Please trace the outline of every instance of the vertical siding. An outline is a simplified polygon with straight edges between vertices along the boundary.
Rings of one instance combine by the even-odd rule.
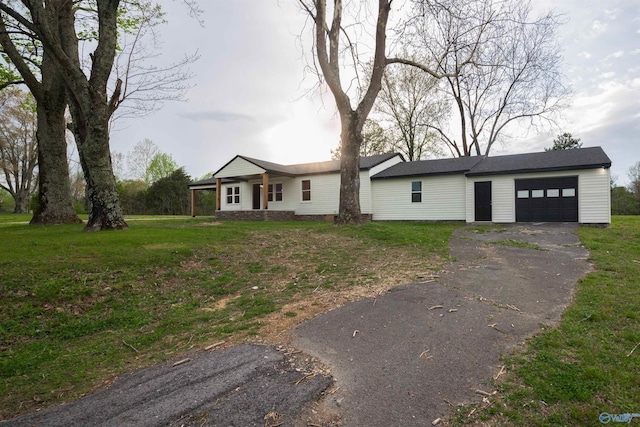
[[[492,208],[493,222],[515,222],[515,179],[529,179],[559,177],[578,176],[578,222],[583,223],[610,223],[610,169],[597,168],[582,170],[536,173],[471,177],[467,179],[466,194],[467,205],[466,214],[466,222],[474,222],[474,183],[480,181],[492,181]]]
[[[373,216],[373,220],[465,220],[465,176],[461,175],[447,175],[424,177],[385,179],[372,181]],[[411,200],[411,185],[412,181],[422,181],[422,202],[414,204]]]
[[[240,176],[262,174],[266,172],[265,170],[239,157],[237,157],[217,173],[213,176],[216,178],[232,178]]]
[[[579,218],[579,222],[584,223],[611,223],[610,184],[610,169],[599,168],[582,171],[579,175],[578,190]]]

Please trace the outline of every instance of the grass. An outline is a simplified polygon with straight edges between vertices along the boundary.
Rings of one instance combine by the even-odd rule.
[[[558,327],[544,332],[530,339],[522,350],[504,358],[508,374],[502,376],[495,385],[499,397],[488,404],[461,409],[452,424],[552,426],[600,425],[599,416],[603,411],[612,414],[640,413],[640,261],[640,217],[614,217],[610,228],[581,227],[579,231],[580,239],[590,252],[590,261],[594,264],[595,270],[578,283],[573,303],[565,312]]]
[[[292,307],[318,296],[351,289],[407,283],[438,269],[449,254],[447,242],[456,224],[370,223],[355,227],[335,227],[328,223],[310,222],[215,222],[210,218],[185,218],[159,221],[131,220],[129,231],[85,233],[82,225],[54,226],[32,226],[12,223],[30,219],[2,214],[0,223],[0,420],[58,402],[72,400],[90,391],[108,384],[118,375],[129,370],[177,357],[193,349],[222,340],[237,342],[261,335],[270,316],[280,313],[291,322],[300,320],[302,311]]]

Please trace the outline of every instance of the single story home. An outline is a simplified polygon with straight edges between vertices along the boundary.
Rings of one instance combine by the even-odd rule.
[[[400,154],[394,153],[364,157],[360,161],[360,200],[362,213],[373,220],[452,221],[508,223],[517,222],[576,222],[586,224],[610,224],[610,171],[611,161],[600,147],[499,156],[479,156],[406,162]],[[195,190],[217,188],[217,218],[284,219],[331,218],[338,213],[340,176],[339,160],[305,164],[283,165],[238,155],[213,174],[212,178],[192,183],[189,187],[195,201]]]

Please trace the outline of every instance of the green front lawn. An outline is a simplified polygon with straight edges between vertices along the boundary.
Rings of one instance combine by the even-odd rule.
[[[3,223],[0,227],[0,420],[58,402],[72,400],[89,391],[107,384],[123,372],[176,357],[219,341],[235,342],[261,335],[270,314],[276,314],[283,308],[282,318],[292,321],[304,318],[304,310],[295,306],[319,297],[331,301],[334,294],[355,289],[364,290],[403,284],[436,272],[448,256],[448,239],[458,224],[439,224],[369,223],[362,226],[340,227],[318,222],[216,222],[211,218],[129,221],[128,231],[85,233],[82,225],[45,227]]]

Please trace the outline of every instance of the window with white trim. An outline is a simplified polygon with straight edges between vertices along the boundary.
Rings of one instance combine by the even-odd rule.
[[[268,201],[271,202],[275,201],[278,202],[283,200],[283,184],[281,183],[278,183],[274,184],[269,184],[268,187]]]
[[[565,188],[563,189],[562,190],[562,197],[575,197],[575,188]]]
[[[517,198],[522,199],[530,198],[529,197],[529,190],[518,190],[517,193]]]
[[[543,198],[544,196],[544,190],[532,190],[531,193],[531,197],[534,198]]]
[[[309,180],[303,180],[301,181],[302,195],[302,201],[311,201],[311,181]]]
[[[235,186],[231,187],[227,187],[226,192],[226,200],[227,204],[240,204],[240,187],[238,186]]]
[[[412,203],[421,203],[422,201],[422,182],[420,181],[412,181],[411,184],[411,199]]]

